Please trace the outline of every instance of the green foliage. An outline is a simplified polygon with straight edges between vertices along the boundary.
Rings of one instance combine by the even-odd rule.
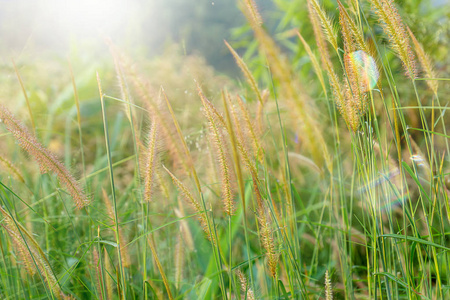
[[[424,1],[395,3],[399,16],[389,9],[401,41],[389,39],[388,24],[383,27],[370,3],[347,1],[337,10],[337,3],[326,1],[308,11],[306,1],[275,0],[276,10],[256,1],[262,13],[262,25],[254,1],[246,0],[240,6],[249,24],[233,30],[234,48],[246,50],[242,57],[233,54],[249,85],[243,81],[238,88],[228,77],[218,76],[203,57],[185,54],[183,46],[170,46],[159,58],[128,57],[109,42],[110,55],[71,54],[74,78],[66,61],[24,59],[16,61],[37,127],[32,134],[31,117],[11,63],[4,63],[1,74],[2,104],[17,115],[14,119],[1,105],[0,168],[0,297],[6,299],[264,299],[356,298],[361,299],[447,299],[450,294],[449,193],[450,152],[446,94],[449,78],[445,63],[449,41],[442,37],[448,22],[443,12]],[[405,76],[399,47],[418,47],[402,34],[402,24],[407,24],[435,66],[437,89],[419,66],[416,79]],[[362,45],[374,58],[381,76],[375,88],[368,88],[359,68],[356,73],[349,51],[361,51]],[[201,35],[214,13],[189,5],[189,10],[173,12],[175,17],[194,10],[205,21],[186,29],[189,43],[208,48],[207,38]],[[338,47],[321,48],[313,20],[329,20],[338,37]],[[74,190],[67,187],[67,168],[78,179],[91,203],[80,210],[74,205]],[[308,53],[296,32],[297,28],[311,49]],[[372,0],[373,5],[391,5],[387,0]],[[23,145],[39,146],[38,155]],[[22,120],[30,132],[26,132],[15,118]],[[208,34],[217,34],[215,27]]]

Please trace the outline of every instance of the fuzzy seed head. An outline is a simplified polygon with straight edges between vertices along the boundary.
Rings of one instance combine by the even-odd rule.
[[[326,300],[332,300],[333,298],[333,294],[332,290],[331,281],[330,279],[328,270],[326,270],[325,275],[325,295]]]
[[[433,68],[433,65],[431,60],[427,53],[424,51],[423,47],[418,41],[408,26],[407,29],[410,37],[413,42],[415,50],[416,53],[423,71],[424,71],[426,77],[429,78],[436,78],[437,76]],[[438,89],[438,81],[436,80],[427,80],[426,82],[430,89],[431,90],[436,94]]]
[[[410,46],[408,36],[404,25],[396,7],[392,0],[370,0],[372,7],[377,15],[385,33],[388,35],[390,46],[401,60],[405,70],[405,74],[412,79],[416,79],[416,67],[415,58]]]
[[[150,202],[152,198],[154,192],[155,184],[154,184],[156,176],[157,170],[156,172],[158,157],[158,145],[157,147],[158,139],[158,124],[154,121],[152,124],[148,134],[148,144],[145,150],[144,176],[144,201]]]
[[[70,194],[74,201],[76,206],[80,209],[90,204],[90,202],[77,180],[72,175],[68,170],[51,151],[44,147],[37,139],[34,135],[30,133],[23,124],[14,117],[12,113],[4,107],[0,105],[0,119],[2,119],[6,127],[12,134],[22,148],[36,160],[39,165],[41,172],[44,173],[51,171],[55,173],[60,183],[66,188],[68,193]]]
[[[244,295],[245,299],[252,300],[256,299],[253,290],[249,287],[248,282],[246,277],[241,270],[237,269],[236,273],[238,277],[241,284],[241,290]]]

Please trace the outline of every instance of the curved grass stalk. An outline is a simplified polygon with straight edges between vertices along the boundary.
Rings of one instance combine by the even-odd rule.
[[[216,149],[216,156],[220,166],[222,183],[221,185],[222,193],[222,200],[225,212],[229,215],[234,214],[235,209],[233,201],[234,195],[232,184],[233,170],[230,164],[224,136],[224,134],[218,126],[218,122],[216,118],[216,114],[212,110],[212,106],[206,102],[206,98],[201,91],[199,91],[200,97],[202,101],[204,107],[204,111],[206,116],[209,121],[211,135],[215,145]]]
[[[369,0],[376,13],[385,32],[388,35],[391,47],[401,60],[407,76],[413,79],[416,77],[416,66],[413,53],[410,46],[408,37],[406,33],[405,27],[394,3],[393,0]]]
[[[245,199],[245,184],[243,178],[239,157],[238,147],[237,144],[237,140],[233,130],[232,123],[228,107],[227,94],[224,92],[222,92],[222,99],[225,111],[226,123],[226,127],[229,133],[233,156],[236,173],[241,201],[243,210],[244,236],[248,255],[250,252],[248,233],[248,227],[247,223],[246,214],[247,209]],[[255,286],[254,282],[252,266],[252,262],[250,256],[248,256],[248,260],[250,272],[250,279],[253,290]],[[231,271],[231,264],[230,269]]]
[[[102,89],[99,74],[96,74],[102,110],[103,123],[104,129],[105,142],[107,153],[109,174],[113,203],[113,217],[115,225],[115,235],[117,246],[119,265],[119,272],[117,273],[118,279],[117,286],[122,299],[125,299],[126,292],[125,275],[124,267],[122,259],[122,255],[123,249],[120,241],[119,230],[119,224],[116,195],[115,190],[114,175],[113,171],[111,151],[110,149],[109,134],[107,124],[107,119]]]
[[[226,299],[225,286],[222,271],[221,273],[222,267],[220,245],[215,243],[216,239],[216,234],[215,227],[212,219],[211,221],[208,215],[206,205],[202,190],[195,166],[191,155],[185,139],[183,136],[181,129],[173,111],[172,107],[166,94],[163,88],[161,87],[162,92],[177,132],[180,141],[181,141],[188,167],[189,167],[191,176],[193,177],[198,194],[201,201],[202,209],[204,213],[208,234],[211,238],[210,242],[213,249],[216,266],[219,271],[219,279],[222,288],[221,290],[223,299]]]
[[[70,173],[66,167],[60,162],[54,154],[40,143],[35,136],[30,133],[21,122],[14,117],[12,113],[4,107],[0,105],[0,117],[8,130],[9,130],[22,148],[35,158],[39,165],[41,172],[44,173],[51,171],[55,173],[60,183],[65,187],[79,209],[89,205],[90,202],[88,198],[85,194],[80,185]]]
[[[325,140],[323,135],[323,131],[318,120],[318,108],[314,101],[309,97],[301,83],[294,74],[286,58],[282,53],[273,40],[261,26],[252,26],[254,34],[259,43],[260,51],[265,54],[268,66],[277,82],[280,86],[280,95],[293,109],[292,111],[296,113],[295,118],[299,118],[302,123],[301,128],[301,132],[305,137],[307,141],[305,144],[309,149],[315,163],[320,167],[324,166],[330,171],[332,167],[332,163]],[[244,13],[247,19],[252,24],[250,9],[245,9]]]
[[[21,257],[29,274],[32,275],[37,272],[43,281],[47,283],[52,295],[58,299],[64,299],[66,296],[61,289],[48,260],[39,245],[30,233],[20,224],[4,209],[0,205],[0,212],[4,219],[4,224],[1,224],[12,240],[15,246],[17,251]]]
[[[0,164],[4,166],[4,168],[8,169],[11,175],[12,175],[18,180],[23,183],[25,183],[25,181],[21,173],[17,167],[10,161],[6,158],[1,155],[0,156]]]
[[[246,78],[257,98],[260,103],[263,104],[263,102],[262,97],[255,79],[248,67],[243,60],[237,53],[229,44],[225,39],[224,42],[227,47],[235,59],[236,62],[239,67]]]

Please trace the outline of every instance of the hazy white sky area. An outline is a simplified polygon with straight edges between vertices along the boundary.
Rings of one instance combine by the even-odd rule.
[[[82,42],[100,40],[105,36],[120,39],[126,37],[128,31],[136,32],[132,27],[139,27],[139,19],[142,14],[137,14],[144,1],[134,0],[35,0],[0,0],[0,33],[1,37],[0,52],[10,54],[18,54],[30,47],[37,48],[34,50],[45,49],[52,49],[56,51],[67,49],[70,43],[75,41]]]
[[[97,57],[107,50],[104,38],[110,38],[114,44],[126,51],[129,55],[142,54],[148,57],[162,53],[173,42],[181,44],[186,54],[199,53],[218,69],[228,70],[233,60],[223,43],[224,39],[230,40],[231,30],[244,24],[245,20],[237,6],[237,0],[38,0],[0,0],[0,61],[9,62],[10,56],[19,61],[23,58],[34,58],[41,55],[57,55],[65,58],[70,53],[86,54]],[[264,9],[272,0],[259,0],[260,7]]]

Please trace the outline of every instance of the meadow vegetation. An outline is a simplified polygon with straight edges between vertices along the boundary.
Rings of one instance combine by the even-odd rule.
[[[173,46],[157,59],[147,60],[132,57],[106,38],[109,54],[95,61],[72,57],[67,61],[13,61],[3,66],[0,105],[0,298],[5,299],[422,299],[448,299],[450,295],[450,161],[448,104],[449,74],[445,63],[449,40],[435,42],[410,21],[418,7],[403,9],[392,0],[342,1],[275,1],[282,13],[279,24],[280,34],[270,34],[254,0],[238,2],[248,24],[233,31],[235,41],[223,41],[242,73],[240,82],[217,74],[200,56],[183,54],[182,47]]]

